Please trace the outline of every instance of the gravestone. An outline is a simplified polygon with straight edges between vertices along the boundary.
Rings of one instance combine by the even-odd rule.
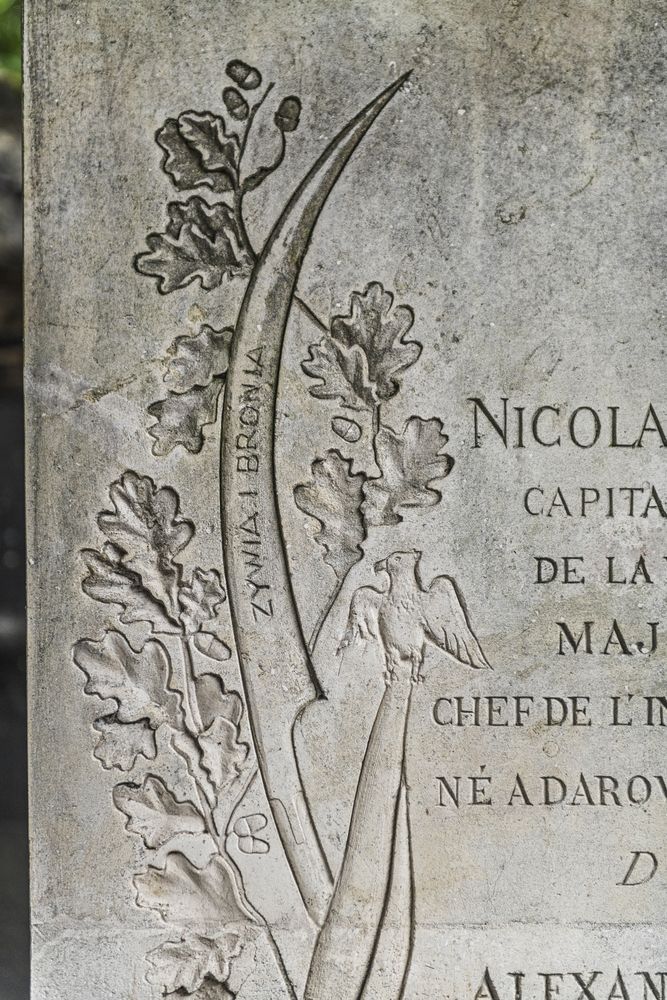
[[[386,2],[143,0],[31,3],[26,20],[26,246],[33,962],[34,1000],[219,1000],[666,1000],[667,829],[665,591],[667,585],[664,246],[664,5],[657,2]]]

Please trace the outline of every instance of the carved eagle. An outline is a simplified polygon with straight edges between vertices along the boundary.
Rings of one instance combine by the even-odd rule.
[[[470,625],[462,598],[453,579],[444,575],[436,577],[427,588],[423,586],[420,571],[421,551],[414,550],[407,552],[395,552],[374,565],[375,573],[386,573],[386,584],[381,590],[369,586],[359,588],[353,595],[347,627],[339,648],[346,648],[353,640],[376,641],[382,648],[385,664],[385,682],[390,685],[399,669],[410,667],[412,681],[417,682],[420,678],[427,642],[432,643],[459,663],[478,669],[490,666]]]

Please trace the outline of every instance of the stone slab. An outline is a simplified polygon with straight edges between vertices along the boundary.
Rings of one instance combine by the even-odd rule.
[[[666,539],[664,3],[383,0],[355,4],[297,0],[141,0],[31,3],[26,14],[26,256],[33,967],[33,1000],[150,1000],[159,996],[251,1000],[666,1000]]]

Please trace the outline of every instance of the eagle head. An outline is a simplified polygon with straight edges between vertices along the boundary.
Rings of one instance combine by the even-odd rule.
[[[414,578],[419,561],[422,555],[421,551],[414,549],[409,551],[398,551],[393,553],[374,564],[374,571],[377,573],[384,572],[388,573],[391,581],[409,575]]]

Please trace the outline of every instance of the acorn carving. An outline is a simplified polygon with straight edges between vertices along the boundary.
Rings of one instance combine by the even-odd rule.
[[[226,73],[240,89],[251,90],[258,88],[261,84],[262,78],[260,71],[241,60],[234,59],[227,64]]]
[[[227,87],[223,92],[223,100],[226,108],[231,117],[237,121],[245,121],[249,113],[249,105],[240,92],[233,87]]]
[[[301,109],[301,102],[297,96],[288,96],[282,100],[274,117],[274,121],[278,129],[284,133],[290,133],[296,130],[299,124]]]

